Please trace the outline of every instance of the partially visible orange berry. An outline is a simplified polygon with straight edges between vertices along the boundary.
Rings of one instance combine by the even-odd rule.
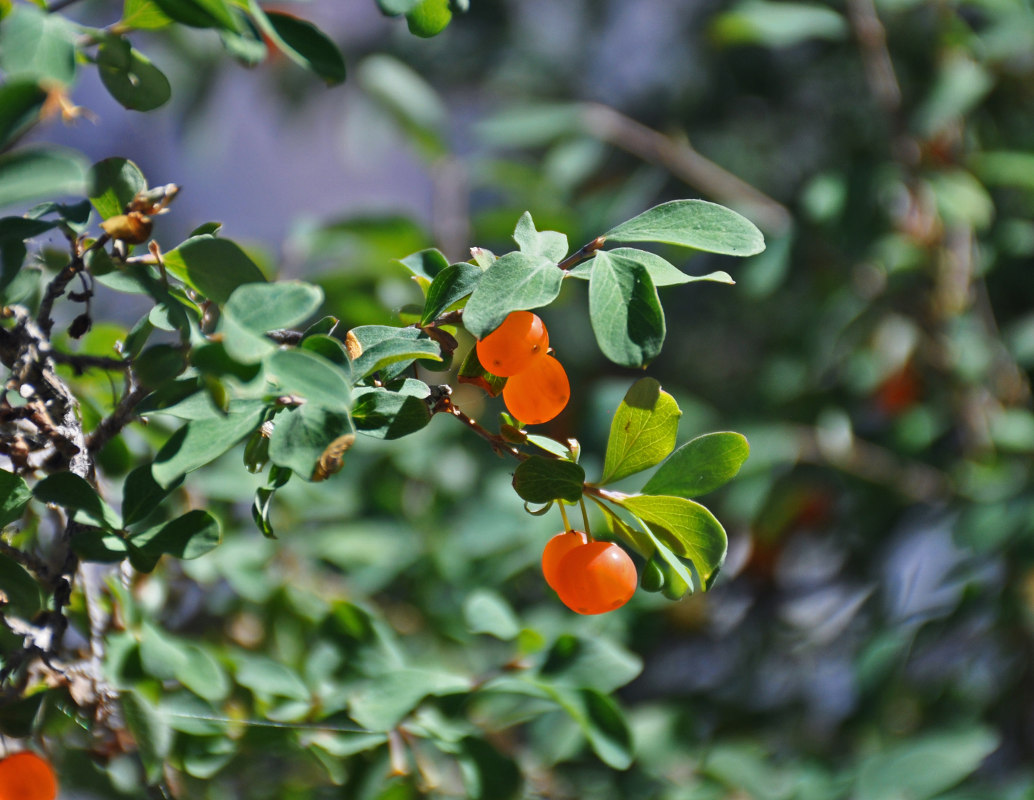
[[[587,535],[581,531],[571,530],[558,533],[547,542],[542,555],[542,571],[548,585],[555,590],[560,575],[559,570],[559,561],[573,549],[588,543]]]
[[[615,610],[627,603],[634,593],[637,585],[637,576],[635,566],[628,554],[619,546],[611,542],[594,541],[572,549],[559,562],[555,588],[562,602],[573,611],[585,615],[600,614]]]
[[[534,361],[527,369],[509,378],[502,392],[505,405],[509,413],[520,422],[527,424],[540,424],[551,420],[563,411],[570,397],[570,384],[565,370],[558,360],[548,355]]]
[[[548,333],[542,320],[536,315],[527,311],[514,311],[509,314],[500,326],[481,340],[476,345],[478,359],[483,367],[490,373],[503,377],[513,376],[527,369],[535,359],[545,356],[549,345]]]
[[[0,760],[0,800],[55,800],[58,790],[58,786],[55,774],[49,762],[32,751],[20,751]]]

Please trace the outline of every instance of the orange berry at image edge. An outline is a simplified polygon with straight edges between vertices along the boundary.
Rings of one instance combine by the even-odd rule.
[[[579,614],[592,615],[607,613],[623,606],[635,593],[638,581],[635,566],[628,554],[619,546],[611,542],[594,541],[573,548],[562,557],[557,565],[557,573],[555,589],[561,600],[567,607]]]
[[[58,792],[58,786],[55,774],[48,761],[32,751],[20,751],[0,760],[0,800],[55,800]]]
[[[511,415],[523,424],[540,424],[551,420],[563,411],[570,397],[570,384],[565,370],[556,358],[548,355],[535,361],[521,373],[508,378],[502,393],[505,406]]]
[[[515,311],[510,313],[499,327],[476,343],[477,357],[481,364],[488,372],[501,377],[509,377],[524,371],[537,359],[545,356],[549,345],[548,333],[542,320],[536,315],[527,311]]]
[[[569,530],[557,534],[548,541],[543,551],[542,558],[542,571],[547,584],[556,591],[558,581],[560,577],[559,564],[562,558],[573,549],[588,543],[588,538],[583,531]]]

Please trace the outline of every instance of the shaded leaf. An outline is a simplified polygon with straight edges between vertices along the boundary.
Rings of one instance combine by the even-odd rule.
[[[238,443],[260,424],[265,405],[259,400],[235,400],[230,403],[228,413],[192,420],[175,432],[156,455],[152,470],[153,477],[160,485],[168,487],[183,475],[209,463]]]
[[[26,620],[32,620],[42,607],[40,585],[27,570],[15,561],[5,555],[0,554],[0,593],[5,601],[4,608],[6,614],[8,610]]]
[[[447,267],[438,274],[429,286],[422,316],[420,321],[420,325],[428,325],[442,313],[471,293],[476,286],[483,273],[482,269],[475,265],[462,262]]]
[[[17,520],[21,517],[26,506],[33,495],[24,480],[19,476],[0,468],[0,529]]]
[[[86,160],[77,152],[69,149],[50,146],[39,146],[20,149],[0,156],[0,207],[41,199],[73,195],[83,195],[86,187]]]
[[[165,75],[142,54],[133,48],[127,39],[112,36],[105,39],[98,48],[96,61],[102,82],[113,97],[126,108],[141,111],[153,110],[166,103],[171,98],[171,87]]]
[[[75,53],[75,43],[76,31],[70,23],[60,15],[47,13],[30,3],[18,3],[3,19],[3,23],[0,27],[0,67],[7,81],[25,78],[54,82],[67,87],[74,82],[76,70]]]
[[[173,20],[192,27],[237,30],[237,23],[227,3],[223,0],[153,0],[163,13]]]
[[[426,426],[432,417],[425,399],[430,394],[427,385],[414,379],[406,379],[384,388],[362,388],[355,391],[355,405],[351,413],[357,430],[376,438],[395,439],[412,433]]]
[[[274,419],[275,426],[269,444],[269,457],[274,464],[291,469],[306,480],[312,480],[320,460],[331,445],[354,432],[354,428],[347,412],[307,403],[300,406],[286,409],[278,413]]]
[[[589,287],[589,301],[591,324],[601,351],[612,361],[623,366],[634,368],[642,367],[660,353],[666,331],[663,311],[649,272],[641,263],[628,259],[613,259],[605,250],[596,254]]]
[[[263,10],[256,0],[249,0],[248,7],[253,18],[260,29],[284,54],[301,66],[313,72],[331,85],[342,83],[346,76],[346,67],[344,59],[336,45],[318,28],[308,21],[282,13]]]
[[[463,605],[463,614],[466,627],[473,633],[484,633],[505,641],[513,640],[520,632],[520,623],[506,600],[497,593],[488,589],[476,589],[468,595]]]
[[[128,526],[147,518],[159,505],[179,484],[179,479],[164,487],[156,482],[151,471],[152,464],[145,464],[131,471],[124,481],[122,496],[122,510],[123,525]]]
[[[533,455],[520,463],[514,473],[512,482],[515,490],[520,497],[530,503],[539,504],[561,499],[571,503],[577,503],[581,498],[585,476],[584,469],[579,465],[569,461]]]
[[[100,496],[92,485],[80,476],[68,471],[52,474],[37,483],[32,490],[35,498],[42,502],[51,503],[76,512],[75,517],[79,522],[117,531],[121,526],[120,517]]]
[[[351,698],[349,713],[358,724],[371,731],[386,731],[393,728],[410,713],[429,695],[445,695],[466,692],[471,689],[471,682],[466,677],[450,673],[414,668],[402,668],[377,675],[356,691]]]
[[[146,555],[154,557],[166,554],[185,559],[197,558],[215,548],[221,542],[221,532],[219,523],[209,512],[199,509],[195,509],[164,524],[130,535],[129,543]]]
[[[35,79],[16,79],[5,82],[0,88],[0,149],[5,148],[33,125],[39,119],[39,115],[48,94],[41,88]]]
[[[567,235],[554,231],[538,231],[535,226],[530,212],[525,211],[520,218],[516,226],[513,237],[522,253],[531,256],[540,256],[556,263],[564,259],[569,250]]]

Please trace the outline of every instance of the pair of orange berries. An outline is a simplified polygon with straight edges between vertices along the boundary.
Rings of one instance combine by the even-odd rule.
[[[58,786],[55,774],[49,762],[32,751],[21,751],[8,756],[0,761],[0,800],[55,800],[58,790]]]
[[[529,311],[514,311],[509,314],[501,325],[483,339],[478,341],[476,347],[478,360],[485,369],[495,375],[508,378],[503,390],[503,399],[509,413],[520,422],[526,424],[541,424],[554,418],[565,408],[570,396],[570,385],[566,372],[560,362],[548,354],[549,342],[548,332],[541,318]]]
[[[600,614],[615,610],[627,603],[634,593],[637,585],[637,573],[633,562],[626,552],[615,543],[592,540],[583,531],[569,530],[553,536],[545,546],[542,557],[542,571],[548,585],[556,591],[562,602],[573,611],[585,615]]]

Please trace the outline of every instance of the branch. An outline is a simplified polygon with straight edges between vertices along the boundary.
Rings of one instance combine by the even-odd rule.
[[[54,302],[63,295],[67,286],[74,278],[80,272],[85,268],[84,259],[88,252],[104,246],[110,238],[105,232],[90,247],[74,256],[71,260],[48,285],[38,311],[37,318],[39,322],[39,327],[46,337],[50,335],[54,322],[51,316]]]
[[[95,368],[112,371],[123,371],[130,368],[131,363],[127,360],[84,354],[72,354],[52,349],[49,354],[54,362],[71,365],[78,375],[82,375],[88,368]]]
[[[97,427],[90,435],[87,440],[87,447],[90,453],[96,453],[111,439],[120,433],[125,426],[133,419],[136,406],[150,393],[150,389],[135,383],[132,373],[129,373],[127,390],[112,413],[100,422]]]
[[[450,414],[459,420],[476,434],[487,441],[497,455],[508,454],[520,461],[526,460],[528,455],[520,451],[517,447],[500,436],[490,432],[454,405],[449,395],[443,393],[435,403],[431,410],[432,414],[444,412]]]
[[[586,104],[582,110],[586,133],[621,149],[646,161],[663,167],[685,182],[722,203],[741,209],[767,232],[778,235],[790,227],[793,218],[787,208],[751,185],[698,153],[689,143],[663,134],[646,126],[606,105],[598,104]]]

